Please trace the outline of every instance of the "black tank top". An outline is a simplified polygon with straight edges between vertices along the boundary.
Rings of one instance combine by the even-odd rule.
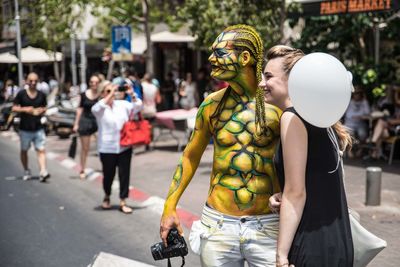
[[[322,266],[327,267],[349,267],[353,266],[353,245],[350,226],[347,202],[343,182],[341,161],[337,166],[339,159],[337,151],[333,143],[329,137],[327,128],[319,128],[310,124],[300,117],[292,106],[283,112],[291,112],[297,115],[303,122],[307,131],[308,137],[308,145],[305,182],[306,184],[306,200],[302,216],[291,247],[289,255],[289,262],[297,267],[305,266],[310,267],[318,267]],[[282,190],[284,189],[285,183],[284,166],[282,148],[281,142],[274,157],[274,163],[276,171]]]

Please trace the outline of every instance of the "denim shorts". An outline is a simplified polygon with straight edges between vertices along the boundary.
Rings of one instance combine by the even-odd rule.
[[[276,267],[276,256],[277,240],[279,225],[279,216],[275,214],[260,215],[254,216],[243,216],[239,217],[222,214],[216,210],[211,208],[206,205],[203,210],[201,220],[193,223],[189,238],[192,251],[200,255],[202,267],[218,266],[223,267],[243,267],[246,260],[249,267],[263,267],[267,266]]]
[[[20,130],[19,132],[21,144],[21,150],[24,151],[28,151],[31,145],[31,143],[33,143],[36,150],[44,150],[45,148],[45,144],[46,138],[45,131],[42,129],[35,131],[28,131]]]

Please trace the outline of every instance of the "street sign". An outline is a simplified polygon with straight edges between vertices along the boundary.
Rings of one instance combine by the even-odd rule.
[[[113,26],[112,29],[112,59],[115,61],[131,61],[133,58],[131,51],[131,30],[130,26]]]

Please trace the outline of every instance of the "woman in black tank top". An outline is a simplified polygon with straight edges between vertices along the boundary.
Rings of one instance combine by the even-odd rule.
[[[281,141],[274,158],[275,167],[282,191],[280,213],[280,225],[277,252],[277,266],[289,267],[292,263],[295,267],[353,267],[353,246],[346,197],[343,182],[340,150],[344,150],[347,144],[351,141],[350,137],[341,125],[337,124],[330,128],[318,128],[305,121],[294,109],[288,94],[288,76],[294,64],[304,55],[302,51],[285,46],[275,46],[268,51],[267,56],[268,61],[260,87],[264,89],[266,101],[277,106],[284,111],[280,119]]]
[[[80,171],[79,175],[81,179],[86,179],[85,169],[86,165],[86,161],[90,148],[90,141],[91,137],[98,129],[96,120],[94,116],[91,111],[92,106],[97,102],[99,98],[98,93],[98,88],[100,81],[99,76],[91,75],[89,82],[89,89],[84,92],[80,94],[80,104],[76,112],[76,116],[73,130],[79,134],[80,138],[81,145],[80,164]]]

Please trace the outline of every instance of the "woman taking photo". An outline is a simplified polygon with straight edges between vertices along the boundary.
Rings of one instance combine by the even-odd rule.
[[[102,205],[103,209],[111,209],[110,198],[112,185],[117,167],[120,184],[120,205],[119,210],[126,214],[132,213],[132,208],[126,205],[125,199],[127,198],[129,193],[130,171],[130,167],[132,152],[132,147],[120,147],[120,132],[123,126],[133,115],[141,110],[142,104],[141,100],[132,95],[132,103],[125,100],[114,100],[118,85],[114,85],[107,81],[101,87],[103,88],[101,94],[102,99],[97,102],[92,108],[92,112],[96,118],[99,127],[98,136],[98,150],[100,154],[100,159],[102,164],[103,176],[103,187],[105,194]]]
[[[80,171],[79,175],[82,180],[86,178],[85,170],[86,166],[87,157],[90,149],[90,143],[91,137],[97,130],[97,125],[96,120],[91,111],[92,106],[98,101],[99,96],[98,87],[100,82],[100,78],[95,75],[91,75],[89,82],[89,89],[84,92],[80,94],[80,102],[79,106],[76,111],[75,123],[74,124],[73,131],[78,133],[80,137],[81,146],[80,161]]]
[[[278,106],[283,112],[280,120],[281,142],[274,158],[275,167],[282,191],[282,196],[272,196],[272,200],[280,199],[280,224],[277,249],[277,261],[276,266],[314,267],[349,267],[353,266],[353,246],[347,204],[342,175],[341,151],[345,150],[346,146],[351,144],[351,138],[342,125],[338,123],[329,128],[318,128],[305,121],[294,109],[288,93],[288,76],[295,63],[304,56],[303,51],[285,46],[274,46],[267,52],[267,63],[260,87],[264,89],[266,102]]]

